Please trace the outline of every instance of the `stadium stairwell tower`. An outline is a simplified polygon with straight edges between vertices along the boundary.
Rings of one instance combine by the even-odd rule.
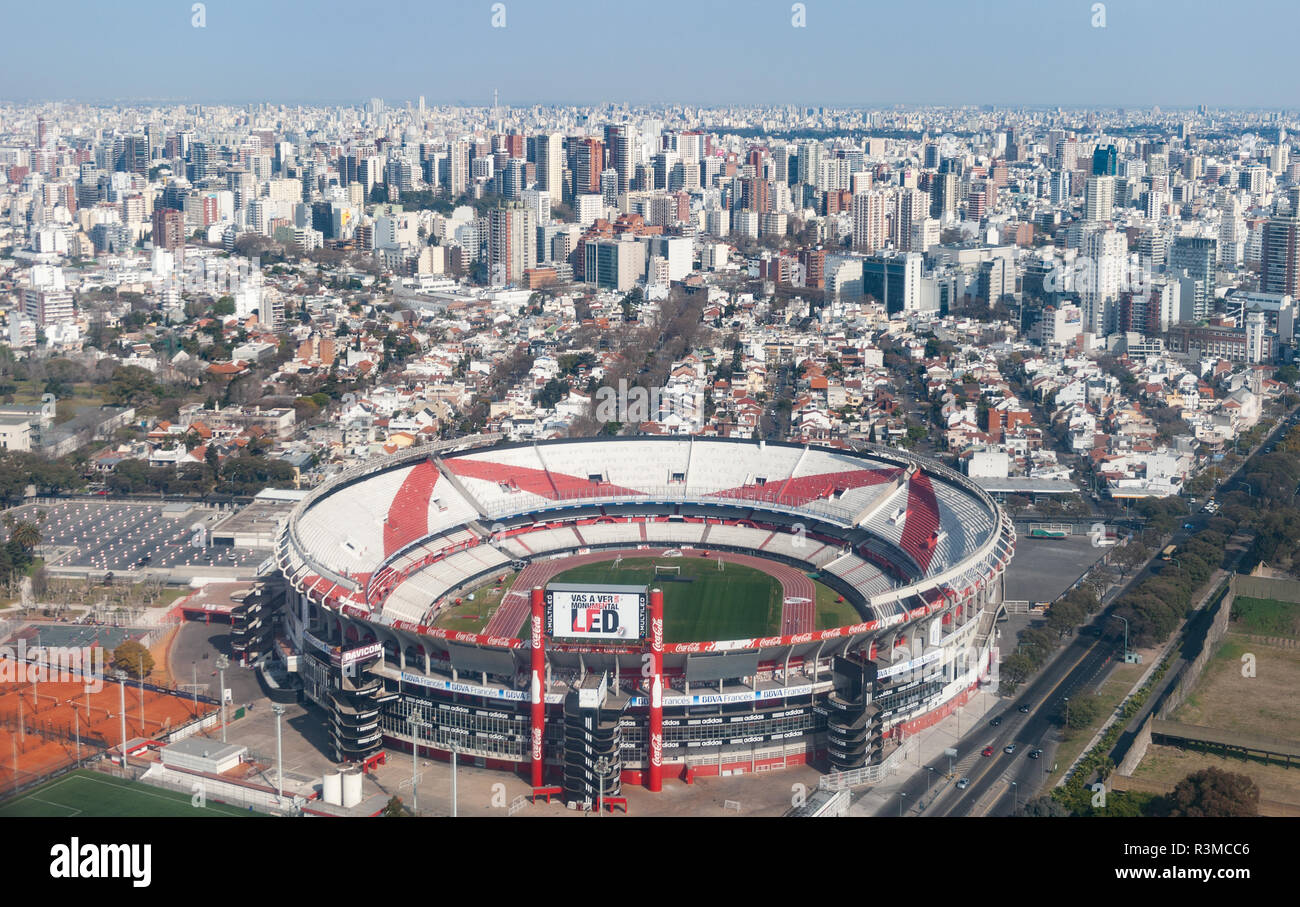
[[[847,771],[879,763],[883,745],[881,710],[873,702],[878,664],[858,656],[836,656],[832,662],[833,692],[827,697],[825,707],[827,718],[827,754],[832,770]]]
[[[629,698],[611,695],[608,674],[601,672],[588,674],[578,686],[566,694],[563,705],[564,727],[564,768],[563,785],[565,801],[591,804],[611,796],[618,796],[621,790],[622,760],[622,738],[620,716]]]
[[[329,698],[331,717],[331,736],[336,760],[342,762],[364,761],[382,748],[382,735],[379,727],[380,713],[384,704],[398,698],[396,693],[385,690],[381,680],[366,669],[382,657],[382,647],[374,646],[346,653],[340,652],[337,661],[331,658],[331,688]],[[359,657],[349,658],[355,652]]]

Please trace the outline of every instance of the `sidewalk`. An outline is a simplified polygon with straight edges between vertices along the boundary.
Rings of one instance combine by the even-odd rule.
[[[973,752],[952,760],[953,776],[947,777],[949,759],[943,751],[956,746],[960,738],[958,732],[967,737],[982,729],[987,730],[986,716],[1005,702],[989,687],[973,695],[965,705],[932,727],[916,735],[909,745],[913,747],[899,771],[877,784],[859,790],[850,811],[851,816],[898,815],[900,791],[930,765],[937,769],[930,797],[925,798],[928,802],[946,786],[954,783],[962,774],[963,763],[970,764],[979,753]],[[917,803],[904,803],[904,814],[918,816]]]

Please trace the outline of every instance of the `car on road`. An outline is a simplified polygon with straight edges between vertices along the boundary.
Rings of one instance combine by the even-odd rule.
[[[1041,748],[1035,748],[1030,750],[1027,754],[1028,758],[1036,759],[1040,758],[1043,752]]]
[[[992,745],[988,745],[981,751],[981,755],[985,757],[989,757],[993,755],[993,749]]]
[[[964,777],[956,782],[957,789],[962,790],[966,789],[969,785],[970,781],[969,777]]]
[[[1023,704],[1017,708],[1020,713],[1029,713],[1031,710],[1029,704]]]
[[[1002,716],[997,716],[990,720],[990,726],[994,727],[998,727],[1002,722]]]
[[[1004,753],[1009,754],[1013,754],[1016,750],[1018,744],[1010,743],[1004,747]]]

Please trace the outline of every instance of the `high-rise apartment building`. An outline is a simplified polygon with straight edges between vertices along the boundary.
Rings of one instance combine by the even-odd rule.
[[[605,127],[605,143],[608,153],[608,165],[618,173],[618,194],[627,194],[635,163],[635,131],[631,124],[624,124],[610,124]]]
[[[1113,212],[1115,193],[1115,176],[1095,175],[1088,178],[1085,187],[1085,204],[1084,219],[1089,222],[1110,221]]]
[[[1268,219],[1262,230],[1260,288],[1264,292],[1300,297],[1300,209],[1300,191],[1293,189],[1290,193],[1292,205],[1288,213],[1278,213]]]
[[[536,231],[537,220],[534,212],[523,205],[512,205],[490,210],[489,218],[487,262],[489,279],[494,286],[520,283],[524,278],[524,272],[536,266]]]
[[[574,176],[573,195],[577,196],[601,193],[601,177],[604,166],[604,146],[600,140],[592,138],[582,138],[571,144],[575,147],[573,168]]]
[[[1183,236],[1177,236],[1168,252],[1168,271],[1175,276],[1180,276],[1184,273],[1195,282],[1195,288],[1192,309],[1195,318],[1199,320],[1208,317],[1217,285],[1217,242],[1214,238]]]
[[[535,138],[536,185],[538,189],[550,191],[552,199],[558,200],[562,194],[564,158],[563,136],[557,133],[540,135]]]

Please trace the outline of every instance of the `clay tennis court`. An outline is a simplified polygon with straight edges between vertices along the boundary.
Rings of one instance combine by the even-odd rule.
[[[217,706],[192,699],[141,688],[127,681],[124,687],[115,682],[106,682],[98,692],[75,680],[33,682],[21,681],[0,683],[0,797],[13,788],[29,782],[76,760],[78,737],[83,758],[97,749],[119,746],[122,741],[122,703],[124,698],[126,740],[156,738],[215,710]],[[13,662],[0,665],[3,676],[19,676],[20,664]]]

